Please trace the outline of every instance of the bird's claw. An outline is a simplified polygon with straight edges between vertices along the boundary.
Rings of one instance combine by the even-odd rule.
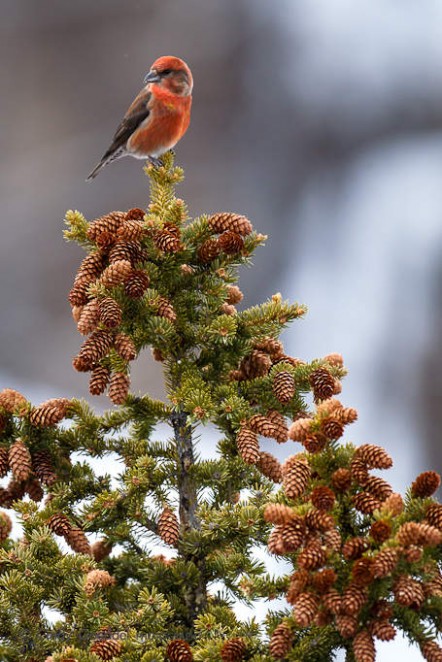
[[[148,159],[150,163],[151,164],[155,167],[160,167],[164,165],[162,160],[160,159],[162,158],[157,158],[149,156]]]

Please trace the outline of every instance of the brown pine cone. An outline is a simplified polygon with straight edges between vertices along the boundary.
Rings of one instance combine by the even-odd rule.
[[[91,550],[93,557],[96,562],[100,562],[110,554],[112,550],[113,546],[111,542],[105,539],[101,539],[92,544]]]
[[[119,405],[124,403],[127,397],[129,390],[130,384],[130,380],[129,376],[125,373],[121,372],[117,372],[112,375],[109,385],[108,394],[110,399],[114,404]]]
[[[309,627],[313,622],[319,608],[319,598],[313,594],[305,592],[299,595],[294,605],[293,612],[293,616],[295,620],[300,627]]]
[[[109,297],[105,297],[99,301],[99,305],[98,309],[100,322],[107,328],[114,328],[120,325],[122,320],[122,310],[120,306],[113,298]]]
[[[80,528],[76,527],[72,527],[64,537],[66,541],[72,549],[74,551],[82,554],[91,555],[91,548],[86,536]]]
[[[82,306],[86,304],[89,300],[89,296],[88,292],[90,283],[86,282],[75,282],[69,293],[68,298],[69,302],[72,307],[77,306]]]
[[[244,295],[241,291],[238,286],[234,285],[228,285],[227,288],[227,298],[226,303],[233,305],[238,303],[242,300]]]
[[[299,418],[290,425],[289,431],[289,438],[295,441],[302,442],[308,437],[312,434],[312,424],[313,422],[311,418]]]
[[[335,493],[329,487],[325,486],[319,486],[314,488],[311,494],[311,500],[314,506],[320,510],[327,511],[332,509],[335,502]]]
[[[259,452],[259,459],[256,463],[256,465],[263,474],[265,476],[271,480],[276,483],[280,483],[282,480],[282,476],[281,465],[278,459],[271,454],[267,452]]]
[[[21,439],[17,439],[11,446],[9,450],[9,465],[12,471],[14,479],[19,482],[27,480],[31,473],[32,469],[32,462],[30,453],[27,447]]]
[[[88,597],[92,597],[97,590],[98,589],[105,589],[116,584],[116,579],[105,570],[93,569],[87,573],[85,582],[84,587],[85,592]]]
[[[341,612],[342,602],[342,597],[336,589],[332,587],[322,596],[322,601],[324,605],[332,614],[336,615]]]
[[[104,232],[108,232],[112,234],[116,233],[119,227],[123,224],[126,219],[126,215],[125,212],[117,211],[113,211],[94,220],[90,223],[86,234],[91,241],[95,241],[98,235]]]
[[[108,231],[104,231],[96,235],[95,243],[98,247],[107,253],[110,248],[115,242],[117,238],[116,235]]]
[[[427,662],[442,662],[442,649],[436,641],[428,641],[420,645],[421,652],[424,658]]]
[[[54,398],[49,400],[48,400],[36,407],[32,408],[29,419],[31,424],[37,427],[50,427],[55,425],[65,418],[70,404],[70,400],[65,398]]]
[[[159,231],[158,231],[154,237],[154,243],[158,249],[165,253],[175,253],[183,249],[183,246],[180,240],[178,233],[172,232],[168,229],[164,229]]]
[[[281,533],[282,529],[282,526],[276,526],[271,532],[267,543],[268,549],[271,554],[277,555],[281,555],[285,553],[284,543],[282,537]]]
[[[316,542],[304,547],[299,554],[297,560],[297,566],[306,570],[316,570],[323,566],[327,559],[327,555],[323,545],[319,542]]]
[[[294,512],[292,508],[286,505],[277,503],[271,503],[266,505],[264,512],[264,517],[265,521],[270,522],[274,524],[286,524],[297,517]]]
[[[434,503],[429,506],[426,511],[426,518],[429,523],[434,526],[440,530],[442,530],[442,504]]]
[[[282,659],[289,653],[293,640],[293,634],[290,626],[283,622],[278,625],[273,632],[269,644],[270,655],[275,659]]]
[[[408,575],[401,575],[396,581],[393,588],[393,592],[396,602],[401,605],[418,609],[421,606],[425,599],[425,593],[422,584]]]
[[[357,631],[358,627],[358,621],[356,617],[349,615],[342,614],[338,614],[335,619],[336,627],[341,636],[348,639],[353,638]]]
[[[376,658],[374,642],[372,635],[366,630],[362,630],[356,634],[353,640],[353,651],[356,662],[375,662],[375,656]]]
[[[414,497],[425,498],[430,496],[436,492],[440,485],[441,481],[440,475],[434,471],[427,471],[427,472],[420,473],[412,484],[411,489],[412,494]]]
[[[372,514],[373,512],[381,507],[381,502],[369,493],[367,492],[361,492],[352,497],[352,501],[356,509],[364,514]]]
[[[42,449],[38,451],[35,451],[32,455],[32,469],[34,473],[43,484],[47,486],[51,486],[57,480],[57,476],[53,464],[51,455],[48,450]]]
[[[363,557],[356,560],[353,565],[352,570],[352,580],[355,585],[360,586],[366,586],[370,585],[374,578],[373,560],[367,557]]]
[[[77,328],[79,332],[83,335],[87,335],[96,329],[97,325],[99,321],[99,308],[97,299],[92,299],[83,307],[77,324]]]
[[[25,489],[28,494],[33,501],[38,502],[42,500],[44,495],[44,491],[38,478],[34,477],[27,480],[25,484]]]
[[[373,636],[382,641],[389,641],[395,638],[396,634],[396,629],[388,620],[384,619],[380,619],[372,622],[370,629]]]
[[[111,374],[110,368],[106,366],[97,365],[92,371],[89,383],[89,392],[93,395],[100,395],[104,393],[109,383]]]
[[[369,477],[368,469],[366,463],[362,460],[354,457],[350,464],[350,470],[352,478],[355,482],[362,486],[365,484]]]
[[[307,586],[310,582],[311,574],[307,571],[303,569],[297,569],[290,577],[290,581],[286,596],[287,601],[292,605],[294,605],[299,595],[304,592]]]
[[[310,374],[309,381],[312,388],[315,399],[323,400],[331,397],[335,391],[335,382],[334,378],[326,368],[318,368]]]
[[[313,587],[317,590],[319,594],[323,594],[329,591],[331,587],[335,584],[337,577],[336,572],[332,569],[323,569],[313,574],[312,579],[312,583]]]
[[[83,344],[77,357],[81,361],[87,366],[86,370],[92,369],[96,363],[105,356],[113,345],[113,334],[106,330],[96,329]]]
[[[393,572],[397,565],[400,554],[398,548],[385,548],[378,553],[374,558],[373,571],[375,578],[380,578],[388,576]]]
[[[4,447],[0,447],[0,478],[6,476],[9,471],[9,453],[8,448]]]
[[[47,520],[47,524],[50,529],[57,535],[65,537],[69,534],[72,529],[72,526],[68,518],[62,513],[56,513]]]
[[[237,434],[236,440],[238,451],[244,461],[248,464],[257,464],[260,459],[260,449],[257,434],[251,430],[243,426]]]
[[[223,645],[220,652],[222,661],[225,662],[238,662],[244,659],[244,655],[247,648],[245,643],[242,638],[237,637],[226,641]]]
[[[305,524],[302,518],[296,517],[281,527],[281,535],[283,542],[285,551],[292,552],[298,549],[304,541],[305,533]]]
[[[282,343],[278,340],[271,337],[267,337],[254,342],[254,348],[262,351],[268,353],[272,361],[275,361],[279,359],[283,356],[284,350]]]
[[[86,256],[81,263],[75,278],[75,284],[90,284],[98,278],[104,266],[104,257],[101,251],[94,251]]]
[[[363,485],[364,489],[370,493],[381,501],[385,501],[393,492],[393,490],[391,486],[388,482],[381,478],[376,476],[369,476]]]
[[[271,360],[268,354],[256,349],[253,350],[253,351],[242,359],[240,366],[241,379],[245,379],[247,380],[259,377],[266,376],[271,366]]]
[[[0,487],[0,506],[10,509],[14,500],[9,490],[2,487]]]
[[[208,222],[209,226],[214,233],[222,233],[226,231],[232,231],[244,236],[249,235],[253,229],[251,222],[244,216],[228,212],[220,212],[209,217]]]
[[[180,536],[179,524],[175,514],[169,507],[165,507],[160,516],[158,522],[158,534],[165,543],[171,546],[176,546]]]
[[[25,397],[20,393],[13,389],[5,388],[0,393],[0,407],[4,409],[6,412],[20,416],[24,415],[27,411],[29,404]]]
[[[430,547],[438,545],[442,543],[442,533],[438,528],[423,522],[405,522],[399,529],[396,538],[399,543],[404,546],[417,545],[421,545]]]
[[[100,282],[107,288],[113,288],[127,281],[132,272],[132,264],[127,260],[119,260],[109,265],[103,272],[100,278]]]
[[[282,414],[275,410],[269,410],[267,413],[267,417],[272,423],[275,429],[273,437],[278,443],[285,443],[288,439],[288,427],[285,418]]]
[[[142,238],[145,233],[145,229],[142,220],[131,219],[126,221],[123,225],[118,228],[117,232],[117,236],[119,240],[133,241],[138,241]]]
[[[135,220],[144,220],[144,215],[145,217],[146,213],[143,209],[139,208],[131,208],[126,212],[125,217],[125,221],[126,221],[123,227],[125,227],[128,221]]]
[[[345,468],[340,468],[333,472],[331,478],[331,482],[332,486],[337,492],[342,493],[346,492],[349,488],[351,484],[352,479],[350,470]]]
[[[0,512],[0,543],[4,542],[8,537],[12,529],[12,522],[9,516],[6,512]]]
[[[235,232],[231,231],[226,231],[219,236],[218,241],[218,245],[221,251],[229,255],[234,255],[240,253],[244,246],[244,241],[241,235]]]
[[[290,373],[285,371],[281,371],[274,376],[272,387],[273,393],[278,400],[283,404],[289,403],[292,399],[295,393],[295,379]]]
[[[21,480],[19,481],[14,479],[9,482],[7,486],[6,491],[10,498],[11,505],[15,500],[19,500],[23,498],[25,494],[25,482]],[[5,507],[8,507],[5,502]]]
[[[176,314],[174,310],[173,306],[169,300],[163,297],[158,297],[156,303],[157,307],[156,314],[161,317],[165,318],[172,322],[176,322]]]
[[[344,431],[344,427],[342,423],[334,417],[329,418],[325,419],[321,422],[321,430],[328,439],[335,440],[341,437]]]
[[[193,656],[189,644],[185,641],[181,639],[176,639],[169,642],[166,651],[166,657],[169,662],[193,662]]]
[[[307,486],[311,476],[311,471],[309,465],[304,461],[296,456],[290,456],[282,466],[284,493],[290,498],[297,498],[303,494]]]
[[[124,284],[124,288],[125,294],[131,298],[136,299],[142,297],[144,293],[147,289],[150,283],[149,277],[144,271],[138,270],[133,270],[127,279]]]
[[[381,544],[387,540],[390,536],[392,531],[392,527],[390,522],[386,520],[376,520],[371,526],[370,531],[370,535],[376,543]]]
[[[366,588],[352,584],[351,584],[343,591],[341,602],[341,612],[347,615],[355,616],[360,612],[363,606],[367,603],[368,593]]]
[[[269,418],[260,414],[256,414],[247,421],[247,426],[254,432],[262,436],[266,437],[273,438],[277,431],[275,426]]]
[[[392,467],[393,461],[385,449],[379,446],[368,444],[364,444],[356,449],[354,456],[354,458],[360,460],[365,463],[368,469],[387,469]]]
[[[140,243],[136,241],[132,241],[118,240],[112,247],[109,252],[109,264],[114,264],[123,261],[128,261],[133,267],[139,262],[146,260],[146,254]]]
[[[312,532],[316,532],[318,531],[323,532],[331,530],[336,524],[334,517],[329,513],[324,511],[313,508],[307,512],[305,517],[307,526],[311,529]]]
[[[220,253],[220,247],[217,239],[209,238],[202,243],[198,250],[197,254],[200,261],[204,264],[206,264],[216,259]]]
[[[364,552],[369,548],[369,543],[368,539],[361,537],[352,537],[347,540],[343,546],[342,551],[343,556],[347,560],[354,560],[361,557]]]
[[[119,656],[122,650],[122,642],[115,639],[109,639],[105,640],[101,640],[95,641],[91,646],[89,650],[102,660],[107,661]]]
[[[134,342],[129,336],[123,333],[119,333],[115,338],[114,347],[117,352],[123,359],[127,361],[131,361],[135,359],[137,354]]]

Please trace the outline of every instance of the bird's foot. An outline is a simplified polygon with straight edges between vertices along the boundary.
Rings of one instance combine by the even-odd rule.
[[[148,159],[150,163],[151,164],[155,167],[160,167],[164,165],[162,160],[160,159],[162,158],[157,158],[149,156]]]

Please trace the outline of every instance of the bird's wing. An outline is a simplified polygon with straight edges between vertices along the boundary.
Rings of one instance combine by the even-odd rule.
[[[149,89],[143,88],[132,103],[118,127],[114,135],[112,143],[102,159],[107,159],[120,148],[124,146],[129,138],[144,120],[149,116],[150,112],[149,103],[152,97],[152,95]]]

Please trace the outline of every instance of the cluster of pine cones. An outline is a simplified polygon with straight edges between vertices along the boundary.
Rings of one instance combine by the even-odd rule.
[[[333,625],[343,638],[350,639],[356,662],[373,662],[375,658],[374,638],[386,641],[394,638],[396,629],[392,622],[395,605],[409,608],[415,612],[435,596],[442,597],[442,576],[436,562],[431,559],[431,550],[442,544],[442,505],[427,500],[440,486],[440,476],[434,471],[424,472],[417,477],[411,488],[411,497],[422,500],[422,514],[418,522],[405,515],[403,499],[384,478],[370,474],[371,469],[389,469],[393,462],[383,447],[367,444],[356,448],[346,464],[336,467],[330,475],[321,475],[314,459],[324,447],[320,444],[315,449],[289,457],[281,468],[283,487],[286,503],[267,504],[264,514],[265,519],[275,525],[268,542],[269,551],[276,555],[294,554],[296,571],[291,575],[286,597],[293,608],[293,622],[283,621],[274,631],[270,645],[271,654],[276,659],[283,659],[291,648],[294,637],[294,625],[301,627]],[[304,444],[313,435],[323,435],[326,423],[335,421],[341,426],[355,419],[356,411],[342,407],[337,400],[331,398],[318,404],[316,416],[295,421],[288,432],[291,438]],[[336,518],[342,508],[352,508],[370,519],[364,535],[349,535],[343,540],[343,531]],[[428,652],[427,660],[442,659],[442,649],[434,658],[436,642],[423,640],[420,650]],[[376,582],[383,586],[382,598],[370,602],[370,589]],[[345,579],[341,575],[342,557],[347,562]],[[361,611],[368,615],[361,620]]]

